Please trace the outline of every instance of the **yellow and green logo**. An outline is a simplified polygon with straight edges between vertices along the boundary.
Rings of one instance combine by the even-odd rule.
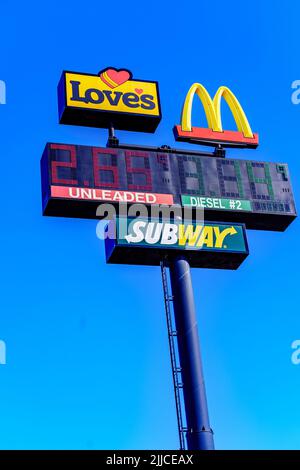
[[[237,269],[249,254],[245,228],[244,224],[234,223],[198,222],[185,220],[179,221],[168,221],[157,218],[146,217],[130,218],[120,217],[109,223],[107,227],[105,241],[106,259],[108,263],[147,265],[155,266],[160,264],[163,259],[167,264],[173,259],[183,254],[192,267],[227,269]]]
[[[138,218],[138,219],[124,221],[126,227],[122,226],[125,231],[120,230],[118,234],[118,243],[129,245],[168,248],[216,251],[224,251],[241,252],[246,253],[248,249],[245,234],[244,226],[241,224],[221,224],[204,222],[202,223],[180,223],[170,222],[150,221]]]

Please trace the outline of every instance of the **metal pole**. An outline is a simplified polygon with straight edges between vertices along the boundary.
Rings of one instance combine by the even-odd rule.
[[[108,130],[109,135],[107,143],[107,147],[118,147],[119,145],[119,141],[115,135],[115,131],[113,123],[110,123]]]
[[[213,430],[210,427],[205,387],[202,366],[198,332],[190,267],[188,262],[183,255],[170,263],[170,273],[174,307],[174,313],[176,326],[180,364],[182,369],[183,390],[186,418],[188,431],[186,437],[189,450],[214,450]]]
[[[113,124],[111,124],[109,128],[109,138],[115,138],[115,134]]]

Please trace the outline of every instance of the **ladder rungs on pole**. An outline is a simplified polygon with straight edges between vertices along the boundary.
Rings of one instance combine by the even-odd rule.
[[[168,331],[171,361],[175,398],[178,426],[180,446],[180,450],[185,450],[185,438],[184,433],[188,430],[183,424],[183,413],[181,401],[181,394],[180,389],[184,388],[183,387],[182,378],[182,369],[177,361],[178,361],[176,353],[177,347],[177,343],[175,338],[179,337],[178,336],[178,332],[173,329],[172,313],[171,304],[174,300],[174,296],[169,294],[168,282],[167,278],[166,269],[164,262],[161,262],[161,270],[163,283],[164,297]]]

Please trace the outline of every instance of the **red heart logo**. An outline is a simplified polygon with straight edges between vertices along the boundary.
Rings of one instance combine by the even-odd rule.
[[[129,71],[125,70],[119,70],[112,68],[108,68],[110,69],[104,69],[106,70],[100,72],[99,75],[101,79],[105,84],[111,88],[115,88],[120,85],[124,83],[130,79],[132,75]]]
[[[140,95],[141,94],[143,93],[143,89],[141,89],[135,88],[135,92]]]

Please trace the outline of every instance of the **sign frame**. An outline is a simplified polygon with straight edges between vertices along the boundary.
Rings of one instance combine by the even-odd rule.
[[[202,223],[205,226],[228,226],[228,228],[237,227],[241,228],[245,250],[215,249],[209,249],[203,248],[195,249],[182,247],[182,249],[169,245],[153,245],[153,246],[137,244],[123,244],[118,241],[119,226],[118,222],[120,219],[118,218],[109,222],[107,228],[107,233],[115,233],[117,238],[105,238],[105,252],[107,264],[125,264],[132,265],[159,266],[163,259],[166,267],[179,256],[184,256],[188,261],[191,267],[200,268],[236,270],[249,255],[249,250],[246,232],[245,224],[239,223],[234,223],[210,222],[206,221]],[[183,220],[182,224],[187,225],[191,224],[195,225],[201,225],[201,221],[197,224],[193,221]],[[181,222],[170,222],[179,226]],[[132,221],[141,219],[127,218]],[[153,222],[152,218],[149,222]]]
[[[144,152],[152,158],[160,156],[169,160],[171,165],[169,174],[177,180],[177,183],[163,184],[164,190],[161,187],[156,190],[153,186],[150,190],[129,189],[135,191],[140,191],[146,193],[163,193],[174,196],[174,203],[182,207],[180,196],[189,194],[182,188],[179,194],[180,187],[175,185],[181,184],[179,180],[178,165],[178,159],[190,158],[198,160],[204,159],[210,164],[215,158],[217,162],[228,162],[234,164],[239,161],[239,165],[244,165],[248,163],[259,164],[276,165],[280,166],[281,163],[249,161],[234,159],[220,159],[222,158],[204,156],[200,154],[173,154],[171,149],[163,149],[149,150],[146,146],[143,150],[140,146],[139,150],[127,146],[123,148],[120,146],[116,148],[108,148],[67,144],[60,144],[48,143],[45,148],[41,161],[42,186],[43,214],[49,216],[71,217],[78,218],[97,219],[96,210],[100,203],[110,202],[112,201],[86,200],[82,200],[69,198],[55,197],[51,197],[51,162],[53,157],[51,155],[51,146],[67,149],[74,148],[75,152],[79,152],[78,159],[82,153],[85,163],[80,164],[89,165],[93,163],[88,163],[89,155],[94,149],[100,152],[103,150],[103,154],[111,153],[115,155],[116,167],[118,171],[122,171],[123,178],[127,176],[124,173],[124,165],[119,167],[119,160],[123,158],[122,154],[126,152]],[[275,212],[270,211],[260,212],[256,208],[253,212],[239,211],[232,211],[221,209],[211,209],[207,208],[205,211],[205,219],[209,221],[239,222],[245,223],[248,229],[284,231],[297,216],[296,208],[290,212]],[[290,178],[286,181],[290,188],[289,199],[295,205]],[[126,192],[128,188],[122,184],[117,189]],[[115,202],[114,206],[118,214],[119,204]],[[259,204],[268,204],[268,201],[260,200]],[[197,208],[192,209],[194,218]],[[286,168],[289,176],[288,166],[283,164]],[[61,162],[60,165],[68,165]],[[221,196],[217,195],[214,197],[218,198]],[[90,183],[90,187],[95,187]],[[232,195],[231,198],[236,199]]]
[[[136,79],[132,80],[132,73],[126,69],[122,69],[130,74],[130,81],[148,83],[152,83],[156,88],[158,108],[158,114],[154,115],[130,112],[110,111],[106,110],[81,108],[76,106],[71,106],[67,103],[66,80],[66,74],[72,74],[82,76],[87,76],[100,78],[100,74],[110,69],[118,70],[111,67],[106,67],[97,74],[76,72],[68,70],[64,70],[61,75],[57,88],[58,98],[58,105],[59,123],[80,126],[103,128],[108,128],[113,127],[114,129],[141,132],[154,133],[162,118],[161,104],[158,81],[152,80]]]

